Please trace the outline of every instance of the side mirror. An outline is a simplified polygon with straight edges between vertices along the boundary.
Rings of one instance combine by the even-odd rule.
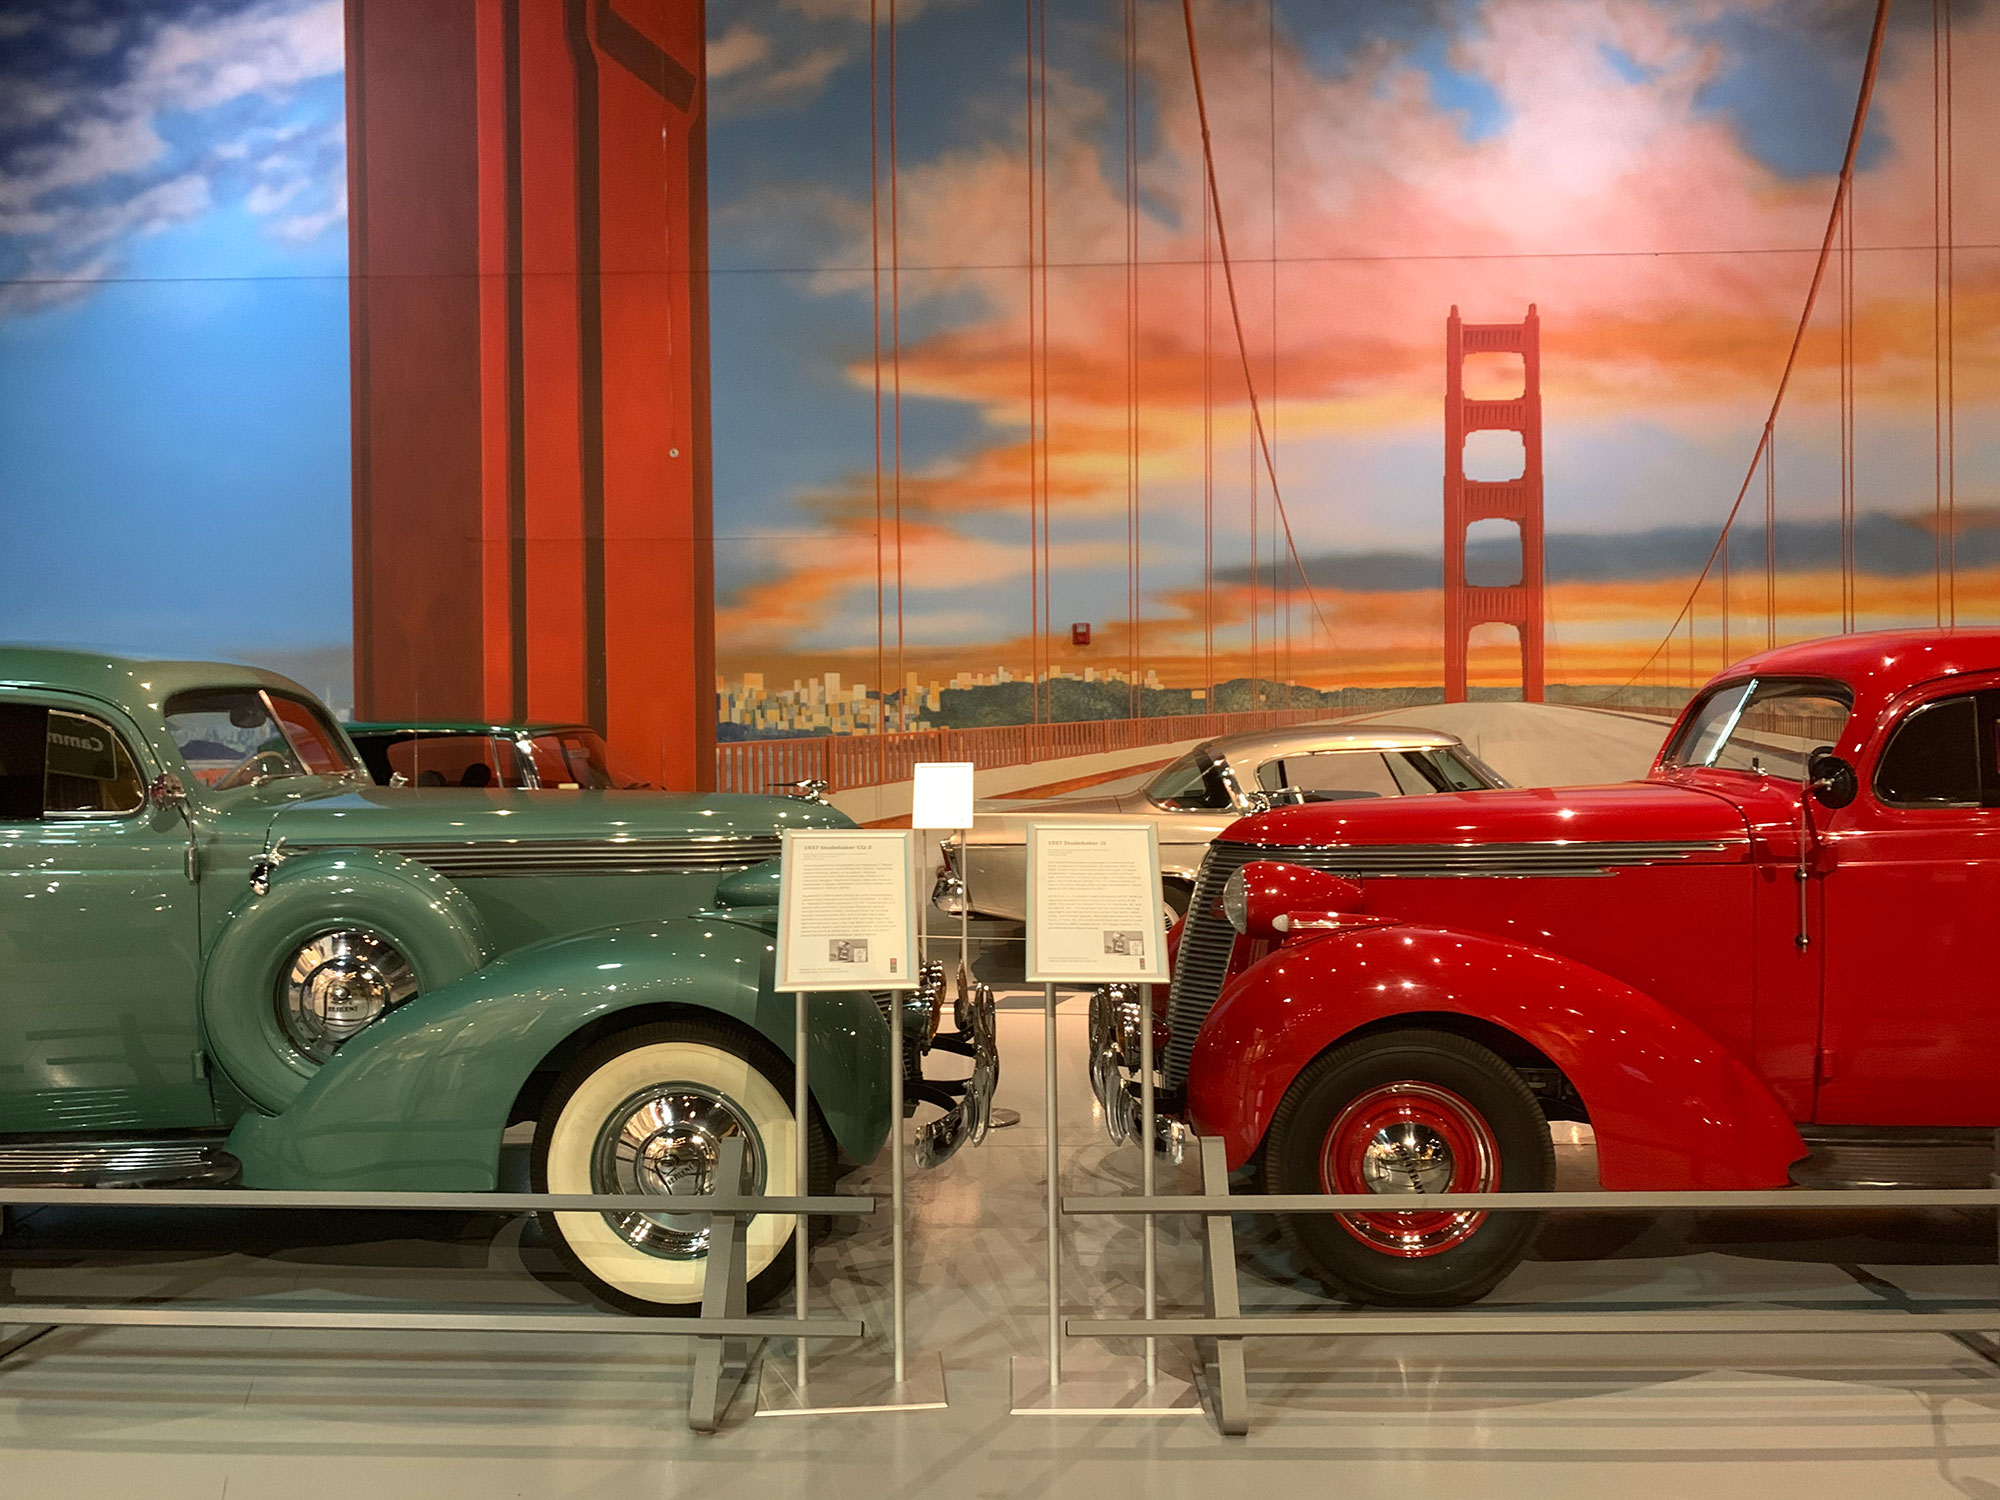
[[[149,785],[147,791],[148,804],[157,809],[184,808],[188,799],[186,788],[179,776],[170,772],[159,774]]]
[[[1810,755],[1807,762],[1807,785],[1812,796],[1823,806],[1831,810],[1838,810],[1851,804],[1858,794],[1858,776],[1852,764],[1827,749],[1818,749]]]

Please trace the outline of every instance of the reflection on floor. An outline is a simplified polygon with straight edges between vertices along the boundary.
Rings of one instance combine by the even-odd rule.
[[[1032,1008],[1003,1011],[1004,1101],[1025,1119],[935,1175],[912,1175],[911,1328],[915,1345],[944,1355],[951,1408],[891,1416],[751,1420],[748,1390],[716,1437],[685,1431],[689,1353],[620,1339],[62,1329],[0,1362],[0,1494],[27,1497],[398,1497],[812,1495],[818,1500],[938,1495],[1407,1496],[1421,1486],[1470,1497],[1639,1495],[1724,1497],[2000,1496],[2000,1371],[1947,1337],[1651,1338],[1272,1340],[1250,1344],[1252,1436],[1224,1440],[1204,1422],[1009,1417],[1008,1357],[1039,1349],[1043,1325],[1041,1019]],[[0,1247],[10,1295],[77,1298],[427,1299],[560,1308],[572,1297],[518,1221],[435,1216],[39,1212],[17,1222]],[[1876,1306],[1917,1297],[1991,1299],[1995,1274],[1991,1218],[1940,1210],[1925,1214],[1558,1216],[1496,1300],[1642,1309],[1687,1304]],[[1081,1069],[1083,1014],[1072,1000],[1060,1021],[1066,1191],[1130,1191],[1138,1158],[1098,1135]],[[1066,1302],[1079,1313],[1137,1306],[1138,1226],[1106,1220],[1066,1233]],[[840,1232],[816,1260],[816,1300],[886,1327],[887,1223]],[[1267,1227],[1241,1217],[1244,1301],[1254,1311],[1319,1306]],[[1197,1305],[1199,1260],[1189,1224],[1162,1225],[1163,1302]],[[1562,1149],[1566,1180],[1589,1181],[1588,1142],[1571,1134]],[[884,1360],[877,1340],[826,1359]],[[887,1188],[885,1163],[843,1184]]]

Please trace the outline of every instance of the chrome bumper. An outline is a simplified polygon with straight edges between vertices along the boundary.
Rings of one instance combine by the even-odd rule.
[[[939,1167],[968,1142],[975,1145],[983,1141],[990,1127],[1000,1068],[995,1021],[995,998],[987,984],[971,984],[962,968],[957,976],[957,993],[953,1001],[954,1034],[936,1035],[925,1050],[938,1049],[971,1058],[974,1067],[969,1079],[931,1086],[942,1090],[957,1089],[957,1096],[941,1117],[924,1125],[918,1132],[916,1158],[919,1167]],[[922,990],[929,988],[934,1007],[942,1008],[943,966],[932,963],[924,965]]]
[[[1137,986],[1114,984],[1092,990],[1089,1017],[1089,1077],[1107,1134],[1114,1146],[1140,1137],[1143,1132],[1142,1085],[1139,1074],[1142,1058],[1140,1026],[1152,1024]],[[1156,1112],[1154,1127],[1154,1148],[1168,1155],[1176,1165],[1184,1158],[1188,1130],[1182,1121]]]

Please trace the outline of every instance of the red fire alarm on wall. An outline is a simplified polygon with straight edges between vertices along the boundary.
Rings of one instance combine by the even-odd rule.
[[[1089,646],[1091,638],[1091,625],[1087,622],[1072,623],[1071,630],[1072,645],[1080,647]]]

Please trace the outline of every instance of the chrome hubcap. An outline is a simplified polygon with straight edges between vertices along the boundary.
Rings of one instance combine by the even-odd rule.
[[[1439,1133],[1422,1124],[1404,1122],[1378,1129],[1363,1150],[1360,1173],[1368,1191],[1380,1194],[1436,1193],[1448,1190],[1456,1167],[1450,1144]]]
[[[1493,1191],[1500,1183],[1500,1154],[1493,1131],[1475,1107],[1455,1092],[1424,1080],[1401,1080],[1372,1088],[1350,1102],[1333,1122],[1322,1145],[1319,1176],[1322,1190],[1337,1193],[1370,1193],[1390,1198],[1417,1199],[1436,1193]],[[1336,1220],[1350,1235],[1373,1249],[1396,1257],[1419,1258],[1440,1254],[1468,1241],[1483,1225],[1486,1215],[1479,1211],[1422,1210],[1412,1205],[1409,1209],[1337,1215]]]
[[[292,1045],[312,1062],[324,1063],[342,1043],[418,992],[416,975],[407,960],[384,938],[361,928],[322,933],[299,948],[279,978],[277,1006],[280,1023]]]
[[[697,1083],[675,1082],[651,1086],[624,1102],[604,1123],[593,1155],[592,1192],[666,1198],[709,1195],[725,1185],[750,1194],[762,1190],[766,1170],[761,1140],[741,1107],[724,1095]],[[623,1239],[636,1248],[671,1259],[691,1259],[705,1256],[711,1234],[706,1216],[668,1213],[637,1212],[605,1217]],[[744,1175],[742,1184],[718,1185],[718,1165],[723,1141],[736,1136],[744,1141]]]

